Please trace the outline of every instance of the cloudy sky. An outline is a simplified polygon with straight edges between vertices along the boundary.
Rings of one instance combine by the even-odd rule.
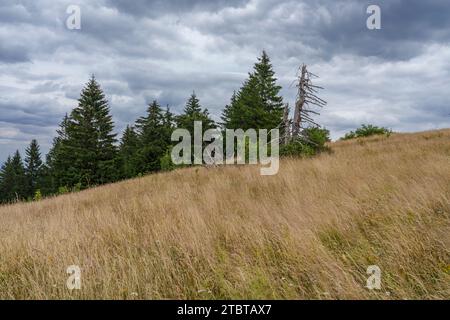
[[[331,130],[334,139],[365,122],[389,127],[396,131],[414,131],[450,127],[450,18],[450,0],[387,0],[383,1],[333,0],[189,0],[164,1],[126,0],[0,0],[0,162],[16,149],[23,150],[32,138],[37,138],[45,154],[62,116],[74,107],[80,91],[91,75],[95,74],[104,89],[110,104],[118,132],[145,112],[146,104],[157,98],[163,106],[169,104],[174,112],[180,111],[191,92],[195,90],[202,103],[217,119],[234,90],[238,89],[263,49],[267,51],[272,60],[286,102],[294,103],[296,91],[291,85],[300,64],[305,62],[320,78],[317,83],[325,87],[322,97],[330,103],[316,120]],[[381,30],[369,30],[366,26],[368,4],[378,4],[381,8]],[[70,30],[66,27],[67,7],[77,4],[81,10],[81,30]]]

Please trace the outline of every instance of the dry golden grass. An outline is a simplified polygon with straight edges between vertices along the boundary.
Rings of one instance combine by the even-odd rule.
[[[222,167],[215,169],[193,168],[149,176],[37,202],[0,207],[0,299],[67,299],[76,298],[141,299],[182,298],[205,299],[233,298],[316,299],[450,299],[450,129],[416,134],[404,134],[335,143],[331,145],[334,153],[307,160],[282,160],[279,175],[262,177],[257,166]],[[66,287],[66,267],[75,264],[82,268],[82,290],[69,291]],[[366,290],[366,267],[377,264],[382,270],[382,290]]]

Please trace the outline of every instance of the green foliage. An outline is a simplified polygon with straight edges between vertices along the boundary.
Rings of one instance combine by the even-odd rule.
[[[69,193],[69,188],[66,186],[60,186],[58,189],[58,194],[61,195],[68,193]]]
[[[171,143],[170,139],[173,127],[172,115],[168,108],[164,114],[164,112],[156,100],[149,105],[147,111],[147,115],[138,119],[136,122],[136,126],[138,135],[138,143],[136,152],[130,160],[133,166],[134,162],[135,172],[132,174],[141,173],[155,172],[161,169],[160,159],[164,156]]]
[[[208,109],[202,109],[199,100],[194,91],[187,102],[182,114],[176,117],[175,120],[178,128],[182,128],[187,129],[190,133],[192,138],[194,135],[194,121],[202,121],[202,133],[209,129],[215,128],[216,126],[214,122],[210,117]]]
[[[307,139],[306,143],[313,148],[316,152],[316,153],[319,152],[327,150],[326,143],[331,141],[330,138],[330,134],[329,130],[325,128],[315,127],[310,127],[305,129],[304,129],[303,133]]]
[[[77,186],[82,188],[118,180],[116,157],[115,136],[113,132],[114,127],[105,96],[96,80],[93,76],[82,90],[78,105],[70,114],[64,117],[57,132],[57,137],[53,140],[53,144],[46,158],[46,163],[42,167],[40,188],[43,194],[59,193],[62,185],[68,189]]]
[[[67,131],[69,120],[67,113],[61,122],[57,132],[58,136],[53,139],[53,144],[49,152],[46,157],[46,162],[43,169],[43,184],[42,189],[44,194],[52,194],[58,191],[59,186],[68,184],[67,172],[66,170],[70,165],[70,160],[67,156],[66,158],[62,145],[68,140]]]
[[[244,131],[250,128],[257,129],[271,129],[279,127],[281,121],[282,123],[284,107],[282,98],[279,94],[281,87],[277,85],[275,75],[269,58],[264,50],[262,55],[258,60],[254,67],[254,71],[250,73],[248,78],[238,92],[233,94],[229,105],[226,106],[221,117],[225,128],[234,129],[242,128]]]
[[[40,190],[38,190],[40,189],[36,190],[34,194],[33,201],[38,201],[42,200],[42,194]]]
[[[211,119],[207,108],[203,109],[194,91],[187,102],[182,114],[175,117],[175,121],[178,129],[179,128],[188,130],[191,136],[192,141],[194,140],[194,122],[199,120],[202,124],[202,136],[208,129],[212,129],[216,128],[215,122]],[[192,156],[192,160],[194,160],[194,146],[192,142],[192,151],[191,152]],[[206,143],[202,146],[205,147]]]
[[[17,150],[13,157],[8,157],[7,161],[3,165],[0,170],[0,202],[6,203],[23,200],[27,199],[27,181],[25,173],[25,169],[19,152]]]
[[[77,192],[81,191],[82,187],[82,184],[80,183],[75,184],[72,188],[72,192]]]
[[[371,125],[371,124],[367,125],[363,124],[360,128],[356,129],[356,131],[351,131],[344,136],[341,140],[347,140],[356,138],[367,137],[375,135],[385,135],[390,136],[391,133],[392,135],[392,130],[388,129],[384,127],[379,127]]]
[[[176,165],[172,162],[171,155],[171,150],[167,150],[165,154],[160,160],[160,166],[162,171],[169,171],[175,169]]]
[[[280,146],[280,156],[290,156],[292,157],[301,156],[307,157],[308,156],[313,156],[321,152],[328,151],[326,143],[330,141],[329,132],[327,129],[318,127],[310,127],[303,130],[303,134],[304,138],[295,140],[287,144]]]
[[[78,106],[71,113],[64,124],[64,127],[59,138],[56,142],[58,145],[56,155],[59,167],[59,174],[62,174],[61,180],[69,186],[73,186],[79,182],[84,187],[101,184],[117,180],[117,169],[115,165],[116,149],[115,144],[116,140],[113,131],[114,126],[108,105],[103,92],[96,80],[93,76],[82,91]]]
[[[26,150],[25,165],[25,171],[27,188],[25,192],[27,197],[32,197],[37,189],[38,189],[41,182],[42,176],[42,166],[43,164],[41,158],[40,148],[38,144],[37,140],[33,139],[29,146]]]
[[[313,147],[302,141],[298,140],[285,144],[280,146],[280,156],[296,157],[300,156],[304,157],[311,156],[315,155],[316,153]]]
[[[17,150],[12,159],[12,166],[14,174],[15,186],[15,192],[14,192],[17,198],[21,200],[25,198],[26,198],[26,191],[27,183],[26,179],[25,170],[20,153]]]
[[[138,172],[137,154],[139,149],[140,143],[139,137],[135,130],[133,126],[127,126],[123,134],[120,145],[119,150],[118,159],[119,165],[121,169],[121,177],[127,179],[136,176]]]
[[[3,203],[12,201],[14,194],[15,182],[14,178],[15,174],[12,165],[12,160],[10,155],[2,166],[0,170],[0,201]]]

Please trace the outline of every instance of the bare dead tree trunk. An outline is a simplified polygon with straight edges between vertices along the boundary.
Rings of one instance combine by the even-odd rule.
[[[298,91],[292,127],[292,138],[296,138],[301,135],[302,123],[317,125],[312,118],[312,114],[320,114],[312,109],[313,106],[320,107],[324,107],[327,103],[316,95],[319,89],[324,89],[321,87],[312,84],[312,78],[319,78],[317,76],[307,70],[307,66],[303,63],[298,78],[298,83],[297,85]]]
[[[298,85],[297,84],[298,90],[297,99],[295,105],[295,109],[293,123],[292,133],[293,137],[297,137],[299,135],[301,122],[301,118],[303,110],[304,104],[305,86],[306,76],[307,68],[306,70],[306,65],[303,64],[301,68],[301,73],[300,73]]]
[[[290,110],[288,102],[287,104],[285,104],[285,105],[283,117],[283,127],[284,131],[283,136],[283,143],[285,144],[289,143],[291,136],[291,121],[289,118],[289,114]]]

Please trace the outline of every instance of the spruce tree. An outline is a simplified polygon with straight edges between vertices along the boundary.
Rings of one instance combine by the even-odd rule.
[[[139,138],[133,127],[128,125],[124,131],[121,140],[119,150],[119,162],[121,166],[122,174],[121,178],[131,178],[135,176],[139,173],[138,171],[137,154],[139,150],[140,144]]]
[[[5,203],[11,201],[14,197],[14,192],[13,192],[15,181],[14,173],[12,165],[12,159],[9,155],[6,161],[5,161],[0,169],[0,203]]]
[[[146,116],[139,118],[136,122],[136,127],[139,135],[140,143],[140,148],[138,152],[138,164],[137,168],[139,173],[153,172],[160,170],[160,160],[165,153],[170,143],[167,136],[166,116],[157,101],[155,99],[148,107]]]
[[[62,146],[67,143],[68,139],[67,129],[69,124],[69,118],[67,113],[61,122],[58,130],[57,131],[57,135],[53,140],[52,147],[46,156],[46,160],[42,170],[42,177],[41,190],[44,195],[48,195],[56,193],[59,187],[69,186],[72,182],[76,173],[72,166],[73,156],[68,149]]]
[[[176,117],[176,123],[178,128],[182,128],[187,129],[190,133],[193,138],[194,132],[194,121],[202,121],[202,129],[203,133],[207,130],[216,127],[215,122],[211,119],[209,114],[208,109],[202,109],[200,102],[194,91],[187,102],[182,114]]]
[[[175,119],[174,115],[170,110],[169,106],[167,106],[163,116],[164,137],[167,144],[167,145],[171,145],[172,144],[171,140],[171,136],[174,129],[175,129],[175,124],[174,126]]]
[[[80,183],[83,187],[101,184],[113,181],[117,179],[115,137],[117,136],[113,132],[114,125],[105,96],[100,86],[93,76],[82,91],[78,106],[71,112],[66,129],[67,139],[61,141],[61,153],[63,162],[70,161],[71,163],[68,169],[68,183],[70,187]]]
[[[171,154],[173,143],[171,140],[171,136],[173,132],[176,128],[175,123],[175,116],[170,110],[169,106],[167,106],[163,118],[163,123],[164,137],[167,146],[164,155],[160,159],[160,169],[166,171],[173,169],[176,166],[172,162]]]
[[[260,59],[259,57],[259,62],[255,64],[254,70],[255,68],[254,76],[257,78],[258,90],[264,110],[269,113],[268,126],[272,120],[272,127],[267,128],[270,129],[279,126],[283,116],[284,106],[282,97],[279,94],[282,86],[277,85],[274,71],[267,54],[264,50]]]
[[[284,107],[282,98],[279,94],[281,87],[276,84],[277,80],[268,56],[264,50],[262,55],[254,66],[254,69],[237,94],[235,93],[232,98],[231,104],[226,107],[222,115],[222,119],[226,128],[234,129],[241,128],[245,130],[250,128],[259,129],[271,129],[279,127],[282,122]]]
[[[20,154],[18,150],[17,150],[14,155],[12,159],[12,166],[15,177],[15,182],[14,187],[13,189],[14,193],[18,199],[25,199],[26,197],[27,186],[26,179],[25,170],[21,155]]]
[[[22,200],[26,199],[26,191],[27,187],[26,180],[25,171],[21,157],[19,151],[16,151],[13,157],[9,156],[7,160],[3,165],[0,170],[0,186],[1,198],[2,202],[12,202],[18,200]]]
[[[147,116],[139,118],[136,122],[136,127],[141,137],[141,140],[146,144],[160,143],[163,137],[163,132],[161,129],[164,124],[164,118],[163,111],[161,107],[155,99],[147,108]]]
[[[236,91],[234,91],[229,104],[225,106],[225,107],[222,113],[221,118],[222,122],[221,125],[225,127],[228,123],[229,126],[231,122],[234,117],[233,111],[234,112],[236,108],[237,95]]]
[[[215,123],[211,118],[209,114],[208,109],[202,109],[200,102],[194,91],[187,102],[182,114],[176,117],[176,122],[177,128],[180,128],[188,130],[191,136],[191,153],[192,161],[195,161],[194,134],[194,130],[195,122],[202,122],[202,137],[206,130],[215,128],[217,127]],[[205,147],[207,143],[202,143],[203,147]]]
[[[25,165],[25,171],[27,182],[27,188],[26,192],[28,197],[33,197],[35,192],[40,187],[42,170],[42,161],[41,157],[40,148],[37,141],[34,138],[26,150]]]

